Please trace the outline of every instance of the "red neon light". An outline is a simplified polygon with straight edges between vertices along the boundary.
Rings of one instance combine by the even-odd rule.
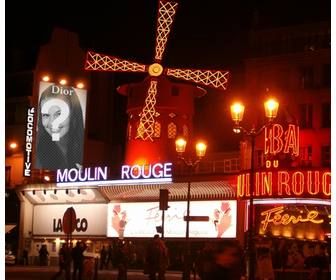
[[[283,214],[284,210],[284,206],[280,206],[278,207],[272,208],[265,211],[261,212],[260,216],[265,216],[264,220],[260,221],[263,226],[262,228],[265,232],[270,223],[273,223],[275,225],[287,225],[290,223],[296,224],[300,222],[303,223],[307,222],[311,222],[317,224],[323,223],[325,221],[322,219],[317,219],[319,212],[314,210],[308,212],[305,218],[303,218],[301,214],[297,216],[287,214]]]
[[[274,155],[281,153],[281,152],[292,155],[297,156],[299,155],[299,127],[292,124],[289,125],[287,131],[285,131],[282,125],[278,124],[274,124],[271,128],[265,128],[265,139],[264,143],[265,147],[264,152],[265,150],[265,156],[269,154]]]
[[[255,186],[254,193],[254,197],[299,197],[307,195],[310,196],[316,196],[331,197],[331,171],[319,171],[305,170],[303,171],[297,171],[255,172],[254,177]],[[237,176],[237,197],[243,198],[250,196],[250,182],[249,184],[250,173],[242,174]]]

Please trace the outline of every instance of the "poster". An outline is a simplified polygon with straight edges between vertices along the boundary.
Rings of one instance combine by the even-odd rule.
[[[33,213],[33,235],[65,235],[63,231],[63,217],[65,212],[69,207],[73,207],[76,213],[76,226],[74,231],[72,234],[75,236],[85,235],[102,236],[106,235],[106,218],[107,204],[64,204],[60,205],[35,205]]]
[[[162,212],[159,208],[159,202],[139,202],[137,203],[109,203],[108,208],[108,219],[107,223],[108,227],[107,232],[108,237],[152,237],[156,233],[156,227],[162,225]],[[231,200],[229,201],[191,201],[190,206],[190,216],[209,216],[209,221],[205,222],[189,222],[189,236],[192,238],[236,238],[237,210],[237,206],[236,201]],[[186,234],[186,223],[183,216],[186,216],[187,202],[183,201],[177,202],[168,202],[169,208],[165,212],[164,236],[171,238],[184,238]]]
[[[82,164],[86,106],[86,99],[87,95],[86,90],[53,83],[40,82],[37,120],[36,127],[35,164],[35,168],[40,169],[54,170],[61,169],[80,168]]]

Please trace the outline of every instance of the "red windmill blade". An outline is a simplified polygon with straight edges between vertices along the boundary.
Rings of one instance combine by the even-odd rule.
[[[161,0],[160,2],[159,0],[159,7],[157,19],[156,39],[155,56],[155,61],[159,63],[160,62],[162,61],[162,58],[168,39],[176,12],[178,4],[177,2],[169,1],[165,0]]]
[[[101,54],[89,51],[88,53],[87,51],[87,56],[84,69],[86,70],[101,71],[124,72],[146,72],[146,65],[131,61],[111,56]]]
[[[221,88],[226,89],[228,80],[229,71],[200,70],[194,69],[178,69],[170,68],[164,69],[161,63],[162,59],[177,9],[178,3],[174,1],[164,0],[158,0],[159,4],[157,20],[155,54],[154,59],[154,63],[150,65],[146,65],[131,61],[111,56],[99,54],[94,52],[88,52],[84,70],[101,71],[126,72],[148,72],[150,76],[150,84],[148,89],[143,107],[139,116],[140,118],[136,138],[153,141],[155,118],[160,115],[156,110],[156,100],[157,100],[159,76],[164,75],[191,82],[216,88]]]
[[[182,69],[166,68],[165,73],[168,76],[175,77],[175,78],[193,82],[199,84],[209,86],[216,88],[221,88],[226,89],[228,80],[229,72],[220,70],[208,70],[186,69]]]
[[[170,1],[164,0],[159,1],[159,6],[157,20],[156,38],[155,57],[155,63],[149,66],[149,75],[152,76],[147,94],[145,101],[145,104],[140,115],[140,119],[136,137],[145,140],[149,139],[149,140],[153,141],[155,118],[159,116],[159,113],[155,110],[157,91],[157,84],[158,80],[154,77],[160,76],[163,72],[163,67],[159,64],[162,60],[162,59],[171,29],[178,4],[177,2]]]

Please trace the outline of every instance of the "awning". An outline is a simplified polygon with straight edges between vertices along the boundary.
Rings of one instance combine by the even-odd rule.
[[[12,229],[16,227],[16,224],[6,224],[5,227],[5,232],[6,234],[10,232]]]
[[[170,183],[168,184],[133,185],[124,185],[102,186],[100,188],[101,193],[111,201],[155,201],[159,200],[159,189],[169,189],[169,200],[173,201],[186,200],[187,198],[188,183]],[[207,200],[230,199],[236,199],[235,187],[226,182],[222,181],[207,181],[205,182],[191,182],[190,185],[191,200]]]

